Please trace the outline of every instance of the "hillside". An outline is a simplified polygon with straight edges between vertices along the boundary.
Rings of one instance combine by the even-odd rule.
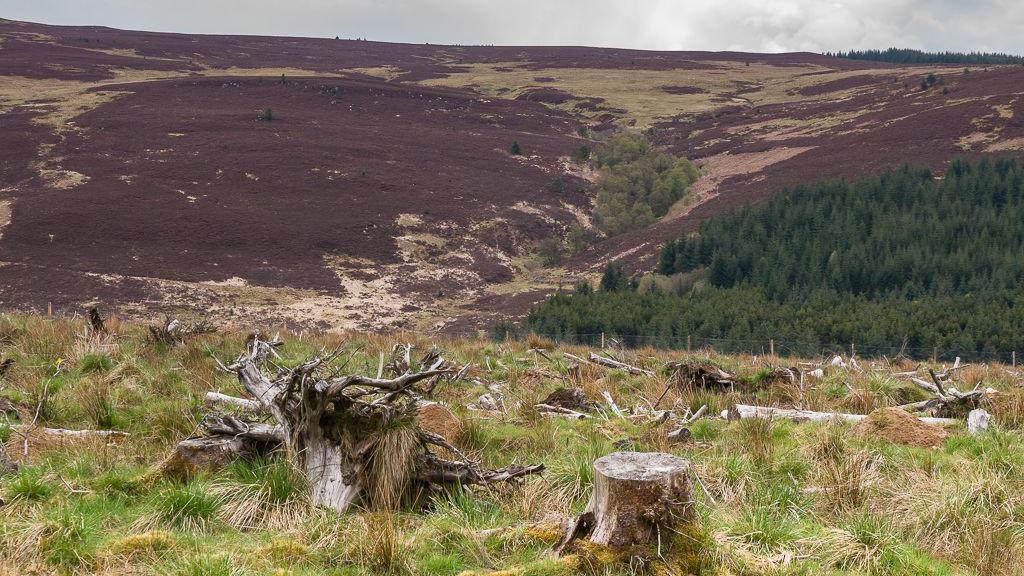
[[[1024,74],[1022,67],[900,66],[815,55],[637,51],[575,47],[485,47],[388,44],[358,40],[184,35],[0,21],[0,147],[0,305],[7,309],[75,311],[98,301],[128,316],[147,317],[155,311],[201,312],[238,324],[279,320],[297,327],[468,330],[520,313],[560,284],[597,273],[611,259],[636,267],[654,267],[660,245],[730,207],[765,200],[787,185],[835,176],[854,176],[906,160],[940,170],[956,155],[1017,152],[1024,141],[1018,90]],[[592,232],[593,173],[568,162],[574,150],[602,139],[614,127],[641,130],[662,150],[694,161],[703,171],[689,198],[647,228],[600,240],[558,267],[537,267],[535,255],[544,238],[562,238],[573,223]],[[940,82],[926,90],[919,85],[932,73]],[[274,120],[258,120],[270,108]],[[898,159],[879,151],[899,150]],[[523,154],[509,153],[517,141]]]
[[[606,270],[599,291],[584,283],[570,293],[559,294],[530,311],[525,327],[535,332],[573,342],[594,342],[603,332],[628,343],[683,347],[693,339],[727,338],[720,350],[758,350],[771,338],[791,353],[807,355],[856,347],[865,354],[977,360],[1011,360],[1016,350],[1024,349],[1024,292],[1020,289],[1024,273],[1020,257],[1024,243],[1024,172],[1015,158],[972,163],[956,159],[941,176],[921,167],[906,166],[850,181],[839,180],[788,189],[761,205],[728,211],[702,222],[698,233],[668,241],[662,249],[657,269],[632,285],[613,267]]]
[[[1023,461],[1021,372],[1005,365],[925,365],[848,357],[830,361],[638,350],[596,350],[652,373],[637,375],[572,358],[588,354],[580,347],[557,348],[539,339],[528,344],[361,334],[283,333],[276,363],[292,370],[323,349],[339,351],[329,363],[331,372],[371,375],[408,342],[413,364],[434,346],[451,369],[427,396],[451,411],[417,423],[440,433],[471,458],[491,466],[543,462],[547,471],[516,484],[436,493],[425,506],[388,510],[358,508],[339,514],[310,505],[304,480],[281,454],[175,478],[164,458],[183,437],[206,433],[204,413],[253,417],[203,403],[207,391],[245,395],[238,378],[217,366],[217,359],[228,362],[252,339],[242,332],[219,331],[168,344],[154,341],[146,326],[107,318],[103,333],[81,320],[6,315],[0,321],[5,366],[0,386],[6,414],[2,428],[7,453],[21,468],[0,478],[0,574],[239,575],[271,574],[432,575],[470,574],[565,575],[597,570],[602,574],[1015,574],[1022,569],[1020,481]],[[646,573],[585,546],[556,560],[547,553],[568,517],[581,511],[593,488],[592,460],[616,450],[667,451],[690,460],[696,525],[687,532],[665,537],[662,560],[648,550]],[[940,406],[938,415],[954,418],[948,428],[899,420],[895,428],[876,411],[870,425],[749,419],[730,421],[716,415],[738,403],[863,414],[932,397],[912,379],[934,368],[950,396],[956,388],[981,390],[974,400],[992,414],[995,424],[987,432],[971,436],[962,425],[966,405]],[[535,403],[565,401],[548,393],[565,388],[580,390],[586,419],[545,416]],[[679,365],[731,377],[726,387],[681,376]],[[707,406],[675,441],[668,439],[685,416]],[[66,430],[115,430],[106,437],[68,435]],[[671,411],[663,418],[648,408],[654,404]]]

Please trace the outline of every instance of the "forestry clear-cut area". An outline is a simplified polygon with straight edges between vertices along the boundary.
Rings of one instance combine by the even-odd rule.
[[[709,574],[766,573],[1002,574],[1019,568],[1019,492],[1024,375],[1015,366],[841,357],[816,359],[560,346],[534,338],[530,343],[362,334],[171,330],[99,317],[100,322],[14,315],[0,320],[3,349],[3,503],[0,507],[0,574],[542,574]]]
[[[772,54],[544,46],[401,44],[359,39],[160,33],[0,20],[0,576],[543,576],[1024,575],[1024,377],[1016,352],[1024,350],[1024,58],[1000,53],[867,49]]]

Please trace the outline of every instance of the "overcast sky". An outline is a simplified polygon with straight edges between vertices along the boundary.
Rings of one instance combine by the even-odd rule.
[[[383,41],[518,45],[583,45],[675,50],[735,50],[765,52],[842,50],[853,48],[901,46],[931,50],[997,51],[1021,54],[1024,35],[1024,0],[551,0],[547,2],[523,0],[0,0],[0,17],[58,24],[97,24],[121,28],[181,32],[363,38]]]

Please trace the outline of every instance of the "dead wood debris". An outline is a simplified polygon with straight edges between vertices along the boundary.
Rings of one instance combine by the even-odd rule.
[[[654,376],[654,372],[628,364],[612,358],[603,356],[590,352],[587,359],[582,358],[567,352],[563,352],[564,356],[581,364],[587,363],[613,369],[619,369],[633,375]]]
[[[205,319],[194,322],[183,322],[177,319],[167,316],[162,324],[157,326],[149,326],[149,330],[152,340],[157,343],[172,345],[181,343],[193,336],[210,333],[214,331],[214,325]]]
[[[342,511],[359,501],[370,507],[389,508],[415,501],[442,485],[466,486],[510,481],[543,471],[543,465],[522,466],[514,465],[494,470],[481,467],[440,436],[422,429],[415,419],[417,407],[436,384],[457,374],[434,349],[425,354],[418,370],[411,367],[411,346],[396,347],[386,368],[394,377],[390,378],[345,374],[333,363],[342,353],[321,353],[292,368],[281,367],[276,349],[281,345],[280,339],[265,340],[255,334],[234,363],[222,367],[235,375],[248,393],[257,400],[272,422],[259,422],[244,414],[210,415],[204,421],[205,439],[223,451],[225,438],[246,440],[250,445],[229,447],[228,452],[246,453],[281,447],[307,476],[312,503]],[[439,447],[455,457],[446,460],[431,450]]]
[[[727,372],[709,363],[703,362],[668,362],[666,367],[674,383],[684,389],[697,388],[718,391],[731,391],[737,386],[737,380],[735,375]]]
[[[106,333],[106,327],[97,307],[92,307],[88,310],[88,314],[91,330],[92,328],[93,333]]]
[[[855,423],[860,422],[867,418],[867,415],[829,412],[818,412],[814,411],[738,404],[722,412],[722,418],[730,420],[747,419],[751,418],[766,419],[778,418],[791,420],[797,422],[811,421],[820,422],[834,420],[841,420]],[[960,423],[960,420],[950,418],[918,417],[921,422],[936,425],[952,425]]]
[[[597,408],[597,403],[590,399],[583,391],[578,388],[570,387],[557,388],[540,403],[584,413],[591,412]]]
[[[919,377],[920,366],[912,371],[893,373],[893,377],[906,379],[921,389],[931,393],[933,397],[927,400],[903,405],[898,407],[913,412],[922,412],[939,417],[965,418],[972,410],[978,409],[987,396],[996,394],[995,389],[981,388],[980,380],[970,391],[962,392],[953,384],[958,384],[955,379],[958,372],[968,365],[960,363],[960,358],[956,358],[954,365],[937,372],[931,368],[926,369],[929,380]]]

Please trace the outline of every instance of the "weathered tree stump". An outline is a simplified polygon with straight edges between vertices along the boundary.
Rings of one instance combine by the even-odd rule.
[[[224,436],[186,439],[178,443],[172,453],[162,461],[152,473],[155,476],[164,476],[184,480],[202,471],[217,471],[227,466],[236,459],[254,456],[255,452],[251,448],[251,443],[242,437]]]
[[[973,410],[968,414],[967,427],[970,434],[975,435],[981,434],[989,428],[992,417],[986,410],[978,408]]]
[[[405,501],[412,501],[436,487],[480,485],[512,481],[544,470],[543,465],[524,466],[512,465],[498,469],[483,468],[442,437],[421,427],[414,419],[423,397],[428,395],[441,377],[449,378],[454,372],[433,349],[420,360],[421,371],[411,370],[407,345],[404,359],[391,363],[395,378],[361,376],[357,374],[341,375],[330,365],[342,352],[315,357],[287,371],[269,360],[282,344],[279,340],[263,341],[254,334],[237,361],[224,369],[234,373],[250,395],[256,399],[276,424],[258,424],[234,417],[216,418],[203,425],[214,434],[236,433],[250,435],[260,427],[259,436],[281,442],[288,457],[306,474],[312,504],[345,512],[360,496],[368,507],[391,508]],[[432,447],[446,450],[456,458],[447,460],[432,452]]]
[[[574,522],[554,551],[560,553],[577,538],[586,538],[592,543],[614,548],[656,544],[663,533],[666,538],[673,527],[693,520],[692,502],[688,474],[689,465],[687,461],[673,455],[660,453],[616,452],[597,459],[594,463],[595,472],[593,493],[586,509]]]
[[[245,422],[233,416],[222,416],[208,415],[201,424],[206,436],[188,438],[179,442],[169,456],[149,472],[149,476],[154,477],[164,476],[184,480],[200,472],[214,472],[227,466],[237,459],[251,459],[268,456],[279,449],[285,440],[283,430],[275,426],[261,423]]]

